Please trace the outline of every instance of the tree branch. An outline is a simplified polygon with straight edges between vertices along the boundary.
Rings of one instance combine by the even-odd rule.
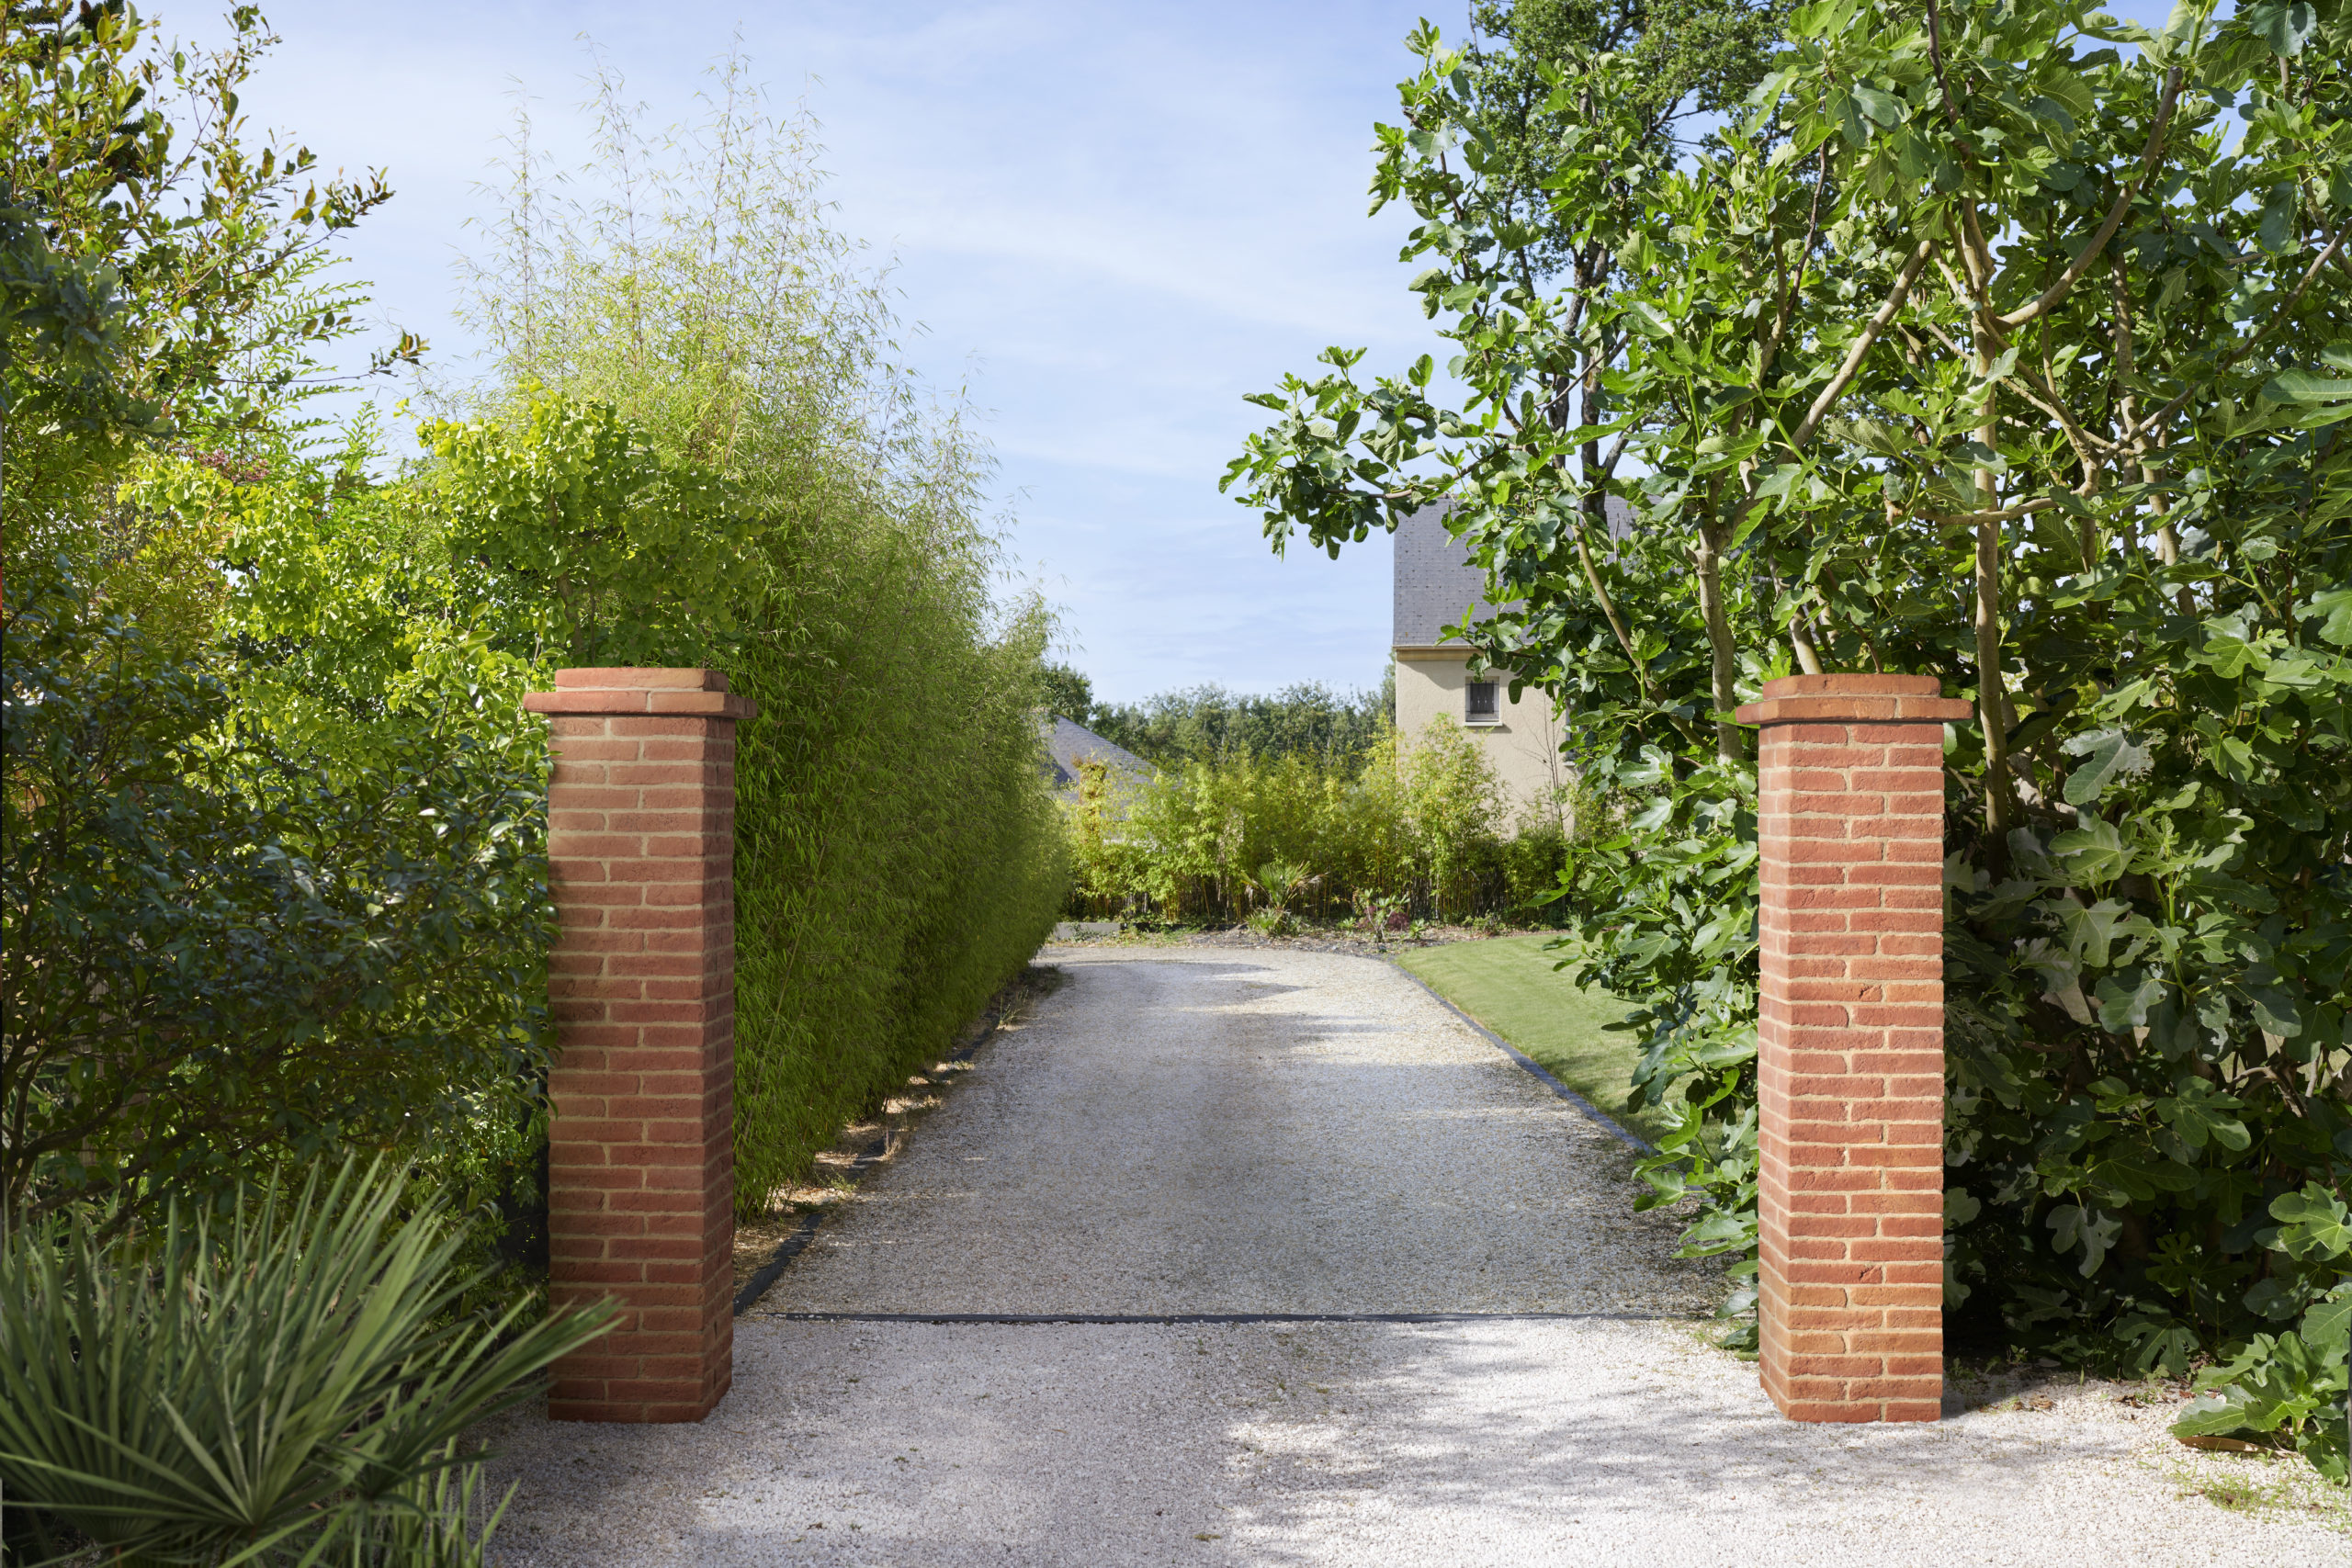
[[[1828,412],[1851,384],[1866,355],[1903,306],[1918,275],[1934,254],[1933,241],[1922,240],[1900,272],[1890,292],[1851,347],[1828,385],[1825,387],[1789,441],[1790,447],[1801,449],[1807,445]]]
[[[2099,257],[2125,216],[2139,189],[2137,179],[2125,185],[2093,239],[2045,292],[2028,305],[1995,319],[2004,327],[2012,328],[2028,323],[2063,302],[2079,279]],[[2163,137],[2174,111],[2182,81],[2181,71],[2177,66],[2167,72],[2164,95],[2142,159],[2142,178],[2152,173],[2161,153]]]
[[[2211,376],[2218,377],[2275,334],[2290,319],[2289,315],[2324,265],[2338,254],[2346,234],[2340,231],[2309,267],[2291,293],[2272,309],[2272,321],[2261,333],[2225,356],[2215,367]],[[2167,423],[2191,401],[2198,389],[2192,386],[2165,406],[2125,433],[2124,442],[2132,443],[2135,451],[2145,454],[2145,433]]]
[[[1781,272],[1783,287],[1774,323],[1761,351],[1758,373],[1759,382],[1774,363],[1808,273],[1811,251],[1817,239],[1821,200],[1829,179],[1828,149],[1826,141],[1822,149],[1816,181],[1808,213],[1806,231],[1797,261],[1797,275],[1792,284],[1787,281],[1775,244],[1775,267]]]
[[[1588,581],[1630,664],[1645,701],[1654,700],[1644,665],[1635,651],[1613,602],[1600,581],[1587,542],[1583,513],[1580,509],[1574,513],[1577,547]]]

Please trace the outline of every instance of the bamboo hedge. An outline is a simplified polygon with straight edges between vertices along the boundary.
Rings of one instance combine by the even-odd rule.
[[[1064,806],[1074,863],[1070,911],[1083,918],[1124,917],[1181,923],[1237,921],[1273,907],[1312,919],[1379,918],[1407,919],[1537,919],[1555,889],[1572,836],[1593,829],[1592,804],[1571,792],[1557,801],[1512,803],[1481,749],[1460,728],[1442,718],[1411,739],[1384,729],[1356,766],[1298,754],[1191,761],[1136,781],[1090,767]]]
[[[607,409],[679,470],[673,491],[718,495],[701,527],[674,536],[665,559],[637,564],[636,590],[707,579],[724,587],[639,622],[678,628],[670,661],[719,665],[761,710],[738,734],[736,1165],[739,1211],[757,1214],[840,1131],[936,1055],[1035,951],[1060,908],[1067,873],[1035,719],[1051,619],[1036,596],[997,592],[1005,565],[999,529],[981,509],[989,459],[958,405],[942,405],[888,357],[896,331],[882,281],[828,223],[807,122],[769,118],[739,59],[719,66],[707,119],[684,132],[650,138],[616,77],[604,78],[594,108],[604,163],[579,172],[574,187],[616,193],[583,208],[549,203],[526,153],[518,158],[495,253],[477,265],[472,316],[499,355],[496,383],[466,401],[475,425],[514,421],[551,396]],[[617,637],[628,618],[616,612],[599,624]]]

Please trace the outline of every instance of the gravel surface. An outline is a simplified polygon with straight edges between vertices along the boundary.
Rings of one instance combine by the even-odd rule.
[[[1048,951],[1072,980],[993,1043],[901,1156],[738,1325],[734,1392],[699,1427],[557,1427],[527,1415],[500,1424],[493,1479],[522,1483],[492,1555],[514,1564],[2326,1564],[2347,1561],[2346,1536],[2306,1515],[2238,1516],[2182,1494],[2163,1411],[2129,1408],[2106,1386],[2054,1383],[2030,1408],[1960,1410],[1938,1426],[1825,1427],[1780,1421],[1747,1366],[1705,1346],[1689,1322],[1527,1318],[1451,1324],[986,1325],[784,1320],[778,1312],[1687,1312],[1706,1296],[1708,1275],[1668,1258],[1661,1224],[1627,1216],[1623,1146],[1545,1091],[1385,964],[1332,954]]]
[[[1629,1151],[1465,1027],[1391,964],[1315,952],[1175,950],[1148,954],[1052,949],[1069,982],[981,1049],[977,1068],[924,1122],[906,1151],[830,1223],[760,1305],[769,1311],[1191,1313],[1221,1312],[1707,1312],[1713,1302],[1713,1270],[1671,1258],[1679,1227],[1668,1215],[1634,1215]]]

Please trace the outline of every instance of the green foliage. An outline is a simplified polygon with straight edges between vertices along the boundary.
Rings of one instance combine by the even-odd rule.
[[[51,248],[35,213],[25,207],[0,207],[0,416],[82,427],[140,430],[153,423],[153,411],[123,395],[119,386],[122,311],[118,277],[110,265],[62,254]]]
[[[778,551],[775,567],[785,580],[829,579],[831,615],[784,622],[746,641],[728,661],[731,685],[762,706],[738,736],[737,1171],[739,1209],[755,1214],[853,1120],[931,1062],[1047,936],[1067,888],[1066,850],[1041,773],[1031,694],[1046,627],[1034,615],[991,638],[982,622],[989,551],[948,525],[925,541],[920,514],[899,513],[834,536],[821,555]]]
[[[418,433],[436,459],[428,469],[430,498],[447,519],[443,546],[454,558],[480,567],[539,612],[539,642],[548,659],[581,667],[679,664],[719,645],[735,630],[735,606],[757,600],[756,558],[747,547],[752,530],[718,474],[650,446],[609,405],[537,393],[508,419],[430,423]]]
[[[1409,746],[1385,732],[1359,766],[1327,766],[1298,753],[1188,763],[1164,769],[1145,783],[1114,784],[1091,767],[1065,811],[1075,863],[1073,908],[1091,915],[1125,908],[1171,920],[1243,919],[1262,900],[1292,915],[1329,919],[1350,909],[1360,896],[1378,896],[1395,909],[1460,920],[1490,910],[1527,916],[1552,891],[1566,846],[1558,820],[1540,814],[1514,827],[1492,767],[1480,747],[1457,727],[1441,720]]]
[[[1782,0],[1478,0],[1470,7],[1473,36],[1460,58],[1487,157],[1487,196],[1503,220],[1523,235],[1516,258],[1537,278],[1563,273],[1588,284],[1604,273],[1612,259],[1552,220],[1552,180],[1578,161],[1573,149],[1586,131],[1589,109],[1555,104],[1555,62],[1580,53],[1605,52],[1627,61],[1624,106],[1635,115],[1634,141],[1651,155],[1670,152],[1671,141],[1694,116],[1720,114],[1738,104],[1760,79],[1787,6]]]
[[[1068,883],[1064,847],[1042,777],[1035,719],[1050,621],[1035,601],[991,597],[1004,559],[979,504],[988,462],[959,409],[939,410],[890,359],[887,289],[854,267],[854,246],[828,227],[806,124],[768,118],[739,58],[719,66],[707,118],[653,144],[616,76],[602,78],[596,107],[602,162],[577,175],[583,208],[549,206],[527,151],[527,124],[495,254],[477,264],[474,317],[499,355],[500,376],[475,410],[513,452],[485,464],[499,476],[537,475],[500,495],[470,479],[448,490],[454,570],[486,570],[504,594],[547,603],[565,535],[586,545],[603,600],[571,622],[616,640],[660,626],[664,657],[718,666],[761,709],[737,737],[736,1170],[738,1210],[756,1215],[839,1132],[939,1054],[1048,932]],[[549,426],[550,395],[592,422],[565,435]],[[448,486],[464,451],[445,442],[432,482]],[[574,486],[570,472],[594,473],[602,491]]]
[[[217,587],[176,598],[110,577],[104,599],[153,630],[168,618],[190,659],[224,642],[235,659],[206,725],[296,755],[319,791],[401,811],[384,793],[496,776],[530,797],[498,846],[500,907],[451,958],[442,1017],[368,1014],[365,1049],[331,1026],[315,1046],[347,1052],[346,1096],[405,1099],[406,1121],[364,1135],[424,1146],[437,1179],[526,1206],[543,1040],[547,907],[538,865],[545,727],[519,705],[564,662],[718,665],[763,709],[739,737],[738,1175],[748,1211],[950,1037],[1036,946],[1063,896],[1061,840],[1040,777],[1033,714],[1048,622],[1035,604],[991,600],[1000,547],[975,510],[985,460],[956,415],[928,417],[918,389],[887,366],[880,285],[844,270],[852,247],[824,227],[797,131],[763,121],[748,96],[718,112],[707,160],[644,157],[637,165],[661,210],[567,230],[533,196],[527,157],[506,237],[518,277],[481,270],[481,319],[503,355],[502,378],[420,432],[424,457],[383,480],[377,428],[362,417],[335,452],[303,451],[282,431],[253,457],[195,450],[148,454],[120,468],[111,513],[158,564],[143,581],[185,576]],[[253,1104],[290,1119],[289,1146],[323,1149],[362,1130],[350,1117],[308,1122],[322,1098],[254,1091]],[[376,1062],[425,1063],[409,1034],[432,1023],[449,1073],[447,1090],[374,1072]],[[390,899],[347,933],[390,963],[409,906]],[[609,145],[650,154],[607,93]],[[504,996],[501,1030],[479,1028],[493,993]],[[289,1018],[311,1004],[283,987]]]
[[[51,247],[85,266],[107,266],[121,302],[119,346],[134,391],[187,423],[225,416],[257,429],[299,400],[306,349],[351,331],[350,295],[316,287],[326,243],[391,197],[382,176],[320,183],[315,154],[269,139],[255,148],[239,104],[252,73],[278,40],[254,7],[230,11],[231,39],[214,51],[168,45],[122,0],[89,5],[38,0],[11,8],[0,117],[9,129],[5,177],[10,204],[35,213]],[[385,360],[413,358],[423,345],[405,339]]]
[[[0,907],[0,993],[6,1030],[0,1054],[0,1174],[9,1212],[39,1213],[99,1192],[126,1222],[171,1194],[209,1198],[282,1156],[314,1158],[339,1147],[504,1141],[536,1104],[547,920],[540,765],[460,707],[385,734],[372,765],[350,770],[280,748],[242,717],[230,694],[233,666],[158,660],[141,635],[67,586],[11,613],[6,623],[6,878]]]
[[[2255,1233],[2264,1252],[2265,1272],[2245,1294],[2244,1305],[2274,1322],[2296,1321],[2296,1327],[2274,1334],[2258,1332],[2231,1348],[2225,1360],[2200,1372],[2196,1382],[2201,1393],[2173,1426],[2183,1436],[2231,1434],[2271,1435],[2295,1448],[2334,1481],[2347,1480],[2347,1337],[2352,1335],[2352,1213],[2340,1194],[2314,1183],[2272,1200],[2267,1214],[2279,1224]]]
[[[6,1202],[37,1213],[97,1190],[127,1224],[167,1190],[209,1202],[277,1156],[320,1157],[350,1145],[413,1150],[433,1185],[476,1200],[506,1193],[528,1161],[544,1040],[543,726],[519,713],[526,667],[498,646],[512,616],[454,614],[467,595],[413,501],[369,483],[375,431],[363,422],[324,463],[304,406],[324,385],[314,354],[351,330],[356,293],[330,282],[330,242],[390,196],[381,178],[322,181],[309,152],[254,134],[237,102],[274,38],[252,7],[237,9],[220,50],[174,48],[122,3],[13,6],[0,85],[0,279],[7,635],[6,1041],[0,1079]],[[405,337],[376,367],[413,358],[422,345]]]
[[[1345,771],[1359,765],[1378,743],[1394,710],[1393,691],[1337,694],[1318,682],[1300,682],[1266,696],[1232,694],[1213,683],[1160,694],[1137,704],[1089,703],[1089,712],[1052,709],[1137,755],[1166,767],[1194,761],[1216,764],[1245,757],[1267,761],[1295,755],[1326,768]]]
[[[1095,706],[1091,679],[1072,666],[1047,660],[1041,664],[1039,673],[1039,705],[1046,714],[1067,717],[1082,726],[1088,726]]]
[[[1460,408],[1431,400],[1432,360],[1361,386],[1353,350],[1256,400],[1278,416],[1230,470],[1278,546],[1298,529],[1332,550],[1438,500],[1509,610],[1471,635],[1488,661],[1566,705],[1569,750],[1626,806],[1623,830],[1573,853],[1564,885],[1589,978],[1640,1003],[1643,1095],[1691,1119],[1652,1179],[1707,1200],[1692,1246],[1740,1247],[1753,1190],[1753,760],[1730,710],[1793,669],[1931,672],[1978,709],[1947,736],[1949,1300],[1958,1329],[2094,1365],[2177,1371],[2292,1314],[2263,1213],[2281,1194],[2351,1181],[2352,959],[2352,474],[2342,372],[2352,366],[2352,24],[2340,5],[2256,8],[2223,23],[2191,6],[2154,36],[2075,6],[1928,9],[1838,0],[1794,10],[1750,102],[1687,161],[1659,152],[1653,90],[1635,59],[1569,41],[1528,66],[1550,84],[1549,213],[1532,225],[1512,205],[1523,160],[1492,138],[1486,75],[1422,30],[1400,127],[1381,129],[1375,195],[1414,207],[1415,288],[1453,346]],[[1633,537],[1612,542],[1595,525],[1605,494],[1634,504]],[[1545,275],[1542,254],[1589,260]]]
[[[123,0],[35,0],[10,7],[0,62],[0,398],[9,418],[7,462],[0,476],[10,578],[23,582],[62,551],[86,559],[119,544],[109,490],[146,441],[167,432],[209,449],[277,441],[324,385],[314,360],[320,347],[353,332],[358,292],[330,278],[328,243],[391,197],[382,177],[322,180],[312,153],[267,137],[256,147],[239,99],[276,39],[254,6],[233,8],[228,42],[211,51],[169,44]],[[408,335],[374,358],[377,369],[415,360],[424,345]]]
[[[529,1297],[481,1319],[458,1312],[473,1285],[458,1263],[466,1237],[437,1203],[396,1223],[408,1182],[400,1169],[348,1164],[323,1183],[316,1168],[297,1194],[269,1182],[237,1193],[223,1220],[171,1205],[155,1229],[124,1232],[118,1217],[84,1205],[12,1229],[0,1243],[0,1469],[19,1550],[72,1549],[62,1526],[123,1562],[411,1564],[468,1568],[478,1563],[497,1517],[469,1528],[481,1465],[458,1448],[467,1428],[530,1395],[536,1373],[609,1326],[607,1307],[526,1324]]]

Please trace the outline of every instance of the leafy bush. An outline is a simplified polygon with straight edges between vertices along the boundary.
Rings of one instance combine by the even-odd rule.
[[[503,1190],[526,1155],[539,1045],[547,908],[537,851],[544,739],[512,705],[481,697],[514,674],[475,629],[385,613],[417,580],[379,567],[256,575],[255,511],[322,521],[364,482],[369,447],[324,468],[309,457],[319,347],[351,332],[356,294],[324,278],[331,239],[390,197],[382,181],[322,180],[307,150],[253,146],[236,100],[275,37],[247,7],[219,49],[175,48],[121,3],[12,11],[0,84],[1,409],[6,409],[6,818],[0,1160],[6,1204],[37,1211],[101,1190],[126,1224],[162,1190],[212,1199],[274,1157],[404,1145],[475,1197]],[[404,337],[376,366],[413,361],[423,345]],[[356,582],[387,590],[374,601],[336,597]]]
[[[1089,767],[1065,812],[1075,862],[1072,909],[1084,915],[1145,908],[1170,920],[1243,919],[1266,895],[1266,877],[1277,869],[1288,872],[1283,901],[1292,915],[1328,919],[1349,910],[1359,893],[1372,893],[1436,918],[1462,919],[1490,909],[1528,915],[1555,886],[1567,840],[1556,818],[1537,812],[1513,829],[1499,784],[1483,750],[1461,728],[1441,720],[1408,746],[1385,731],[1360,766],[1326,766],[1301,753],[1185,763],[1131,784]]]
[[[652,446],[608,404],[525,389],[524,400],[503,418],[427,423],[418,434],[434,454],[421,487],[444,525],[446,551],[511,592],[517,609],[532,617],[535,647],[548,660],[582,667],[683,663],[733,633],[738,605],[757,601],[757,560],[746,547],[752,528],[720,475]]]
[[[123,1224],[163,1198],[220,1195],[278,1157],[315,1157],[343,1147],[508,1143],[535,1104],[547,922],[540,774],[467,722],[425,723],[388,739],[375,767],[342,772],[278,747],[240,716],[220,666],[159,660],[138,632],[64,583],[8,615],[5,626],[6,882],[0,882],[1,1170],[7,1210],[23,1215],[104,1194]],[[462,1159],[445,1147],[444,1174]]]
[[[1930,672],[1978,710],[1946,735],[1948,1305],[1956,1337],[2125,1371],[2181,1372],[2210,1355],[2250,1389],[2323,1283],[2285,1245],[2278,1201],[2352,1183],[2352,275],[2344,265],[2352,198],[2352,23],[2341,6],[2250,6],[2225,22],[2185,7],[2160,36],[2070,5],[1937,9],[1838,0],[1793,9],[1753,99],[1685,163],[1638,62],[1575,38],[1507,70],[1416,33],[1426,69],[1403,87],[1405,125],[1381,130],[1376,194],[1415,207],[1416,290],[1455,344],[1465,407],[1431,401],[1432,359],[1364,387],[1349,349],[1258,400],[1277,415],[1231,470],[1278,543],[1298,527],[1333,549],[1437,499],[1510,609],[1471,633],[1486,658],[1568,705],[1571,747],[1625,808],[1623,829],[1577,848],[1565,886],[1589,978],[1639,1002],[1643,1094],[1686,1117],[1652,1179],[1706,1201],[1694,1248],[1752,1248],[1755,987],[1754,761],[1730,711],[1775,675],[1831,668]],[[1629,539],[1596,526],[1610,494],[1636,508]],[[1529,72],[1548,89],[1529,119]]]
[[[529,1206],[544,1049],[543,726],[519,705],[562,662],[716,664],[763,708],[739,738],[739,1177],[747,1211],[951,1035],[1036,946],[1063,896],[1064,861],[1030,716],[1049,620],[1034,600],[995,601],[1001,547],[976,507],[986,459],[954,411],[935,418],[888,361],[885,292],[825,224],[798,128],[765,120],[748,92],[721,111],[707,157],[639,164],[660,210],[605,231],[539,203],[526,161],[507,236],[520,249],[483,269],[479,321],[503,352],[502,374],[420,429],[424,456],[384,479],[379,429],[363,414],[335,446],[280,419],[299,387],[198,444],[134,446],[52,508],[54,527],[107,611],[131,618],[180,664],[139,690],[185,721],[153,729],[96,847],[84,917],[136,925],[187,959],[153,995],[127,1064],[178,1097],[133,1089],[138,1115],[106,1121],[119,1092],[53,1050],[41,1079],[11,1074],[10,1093],[55,1122],[53,1185],[200,1174],[218,1185],[254,1159],[357,1143],[405,1146],[473,1195]],[[28,995],[65,971],[11,943],[11,985]],[[13,817],[10,885],[31,922],[67,915],[18,876]],[[181,817],[144,824],[132,805],[187,797],[183,841],[156,844]],[[609,145],[649,153],[607,84]],[[75,753],[45,766],[70,785],[113,763]],[[175,891],[164,914],[128,897],[139,875]],[[24,797],[58,818],[76,795],[37,788]],[[29,580],[15,533],[8,578],[20,601]],[[375,197],[334,186],[339,220]],[[50,707],[50,729],[78,734],[67,706]],[[496,273],[511,264],[535,281],[510,290]],[[135,941],[99,964],[138,965]],[[97,994],[133,995],[107,970]]]
[[[2256,1233],[2256,1241],[2269,1251],[2270,1272],[2248,1294],[2248,1303],[2275,1322],[2300,1318],[2295,1328],[2253,1335],[2228,1360],[2199,1372],[2196,1384],[2203,1393],[2173,1426],[2177,1435],[2277,1434],[2336,1482],[2347,1481],[2347,1355],[2352,1340],[2352,1215],[2342,1195],[2314,1183],[2272,1201],[2267,1214],[2278,1224]]]
[[[807,123],[770,118],[738,58],[723,62],[706,121],[652,144],[616,77],[600,82],[598,142],[615,163],[579,173],[585,207],[550,205],[526,155],[497,231],[509,248],[479,263],[473,317],[498,353],[498,375],[435,440],[437,465],[424,476],[450,505],[452,553],[526,595],[544,597],[560,572],[544,536],[508,546],[541,525],[520,506],[485,514],[477,480],[456,483],[467,427],[509,432],[474,468],[492,482],[560,471],[546,400],[606,411],[653,482],[704,497],[694,521],[663,521],[694,558],[676,575],[621,486],[573,537],[639,601],[665,593],[663,659],[719,666],[761,711],[738,732],[736,1095],[738,1209],[756,1214],[839,1131],[945,1045],[1048,932],[1067,885],[1066,852],[1043,781],[1034,714],[1050,619],[1033,598],[996,599],[1002,547],[978,506],[988,462],[959,409],[940,410],[891,359],[888,290],[828,224]],[[633,616],[616,601],[594,624],[626,633]]]
[[[1042,773],[1029,686],[1044,632],[1034,619],[990,638],[984,623],[987,549],[943,526],[927,542],[906,513],[834,535],[822,552],[778,554],[779,576],[830,578],[835,615],[783,624],[745,641],[728,660],[732,687],[761,703],[760,716],[741,728],[738,756],[737,1167],[739,1208],[756,1213],[776,1186],[802,1174],[844,1123],[902,1086],[1021,968],[1050,931],[1068,886],[1066,851]]]
[[[396,1224],[409,1183],[401,1169],[347,1164],[328,1181],[314,1169],[297,1194],[271,1181],[237,1191],[224,1219],[171,1204],[156,1228],[124,1230],[119,1214],[81,1204],[11,1230],[0,1244],[0,1467],[18,1549],[61,1551],[67,1529],[121,1561],[269,1564],[327,1561],[458,1568],[479,1564],[496,1516],[471,1529],[481,1464],[458,1446],[466,1428],[529,1395],[535,1373],[605,1330],[606,1308],[526,1323],[527,1296],[492,1318],[458,1315],[459,1303],[476,1283],[458,1264],[466,1236],[435,1203]]]

